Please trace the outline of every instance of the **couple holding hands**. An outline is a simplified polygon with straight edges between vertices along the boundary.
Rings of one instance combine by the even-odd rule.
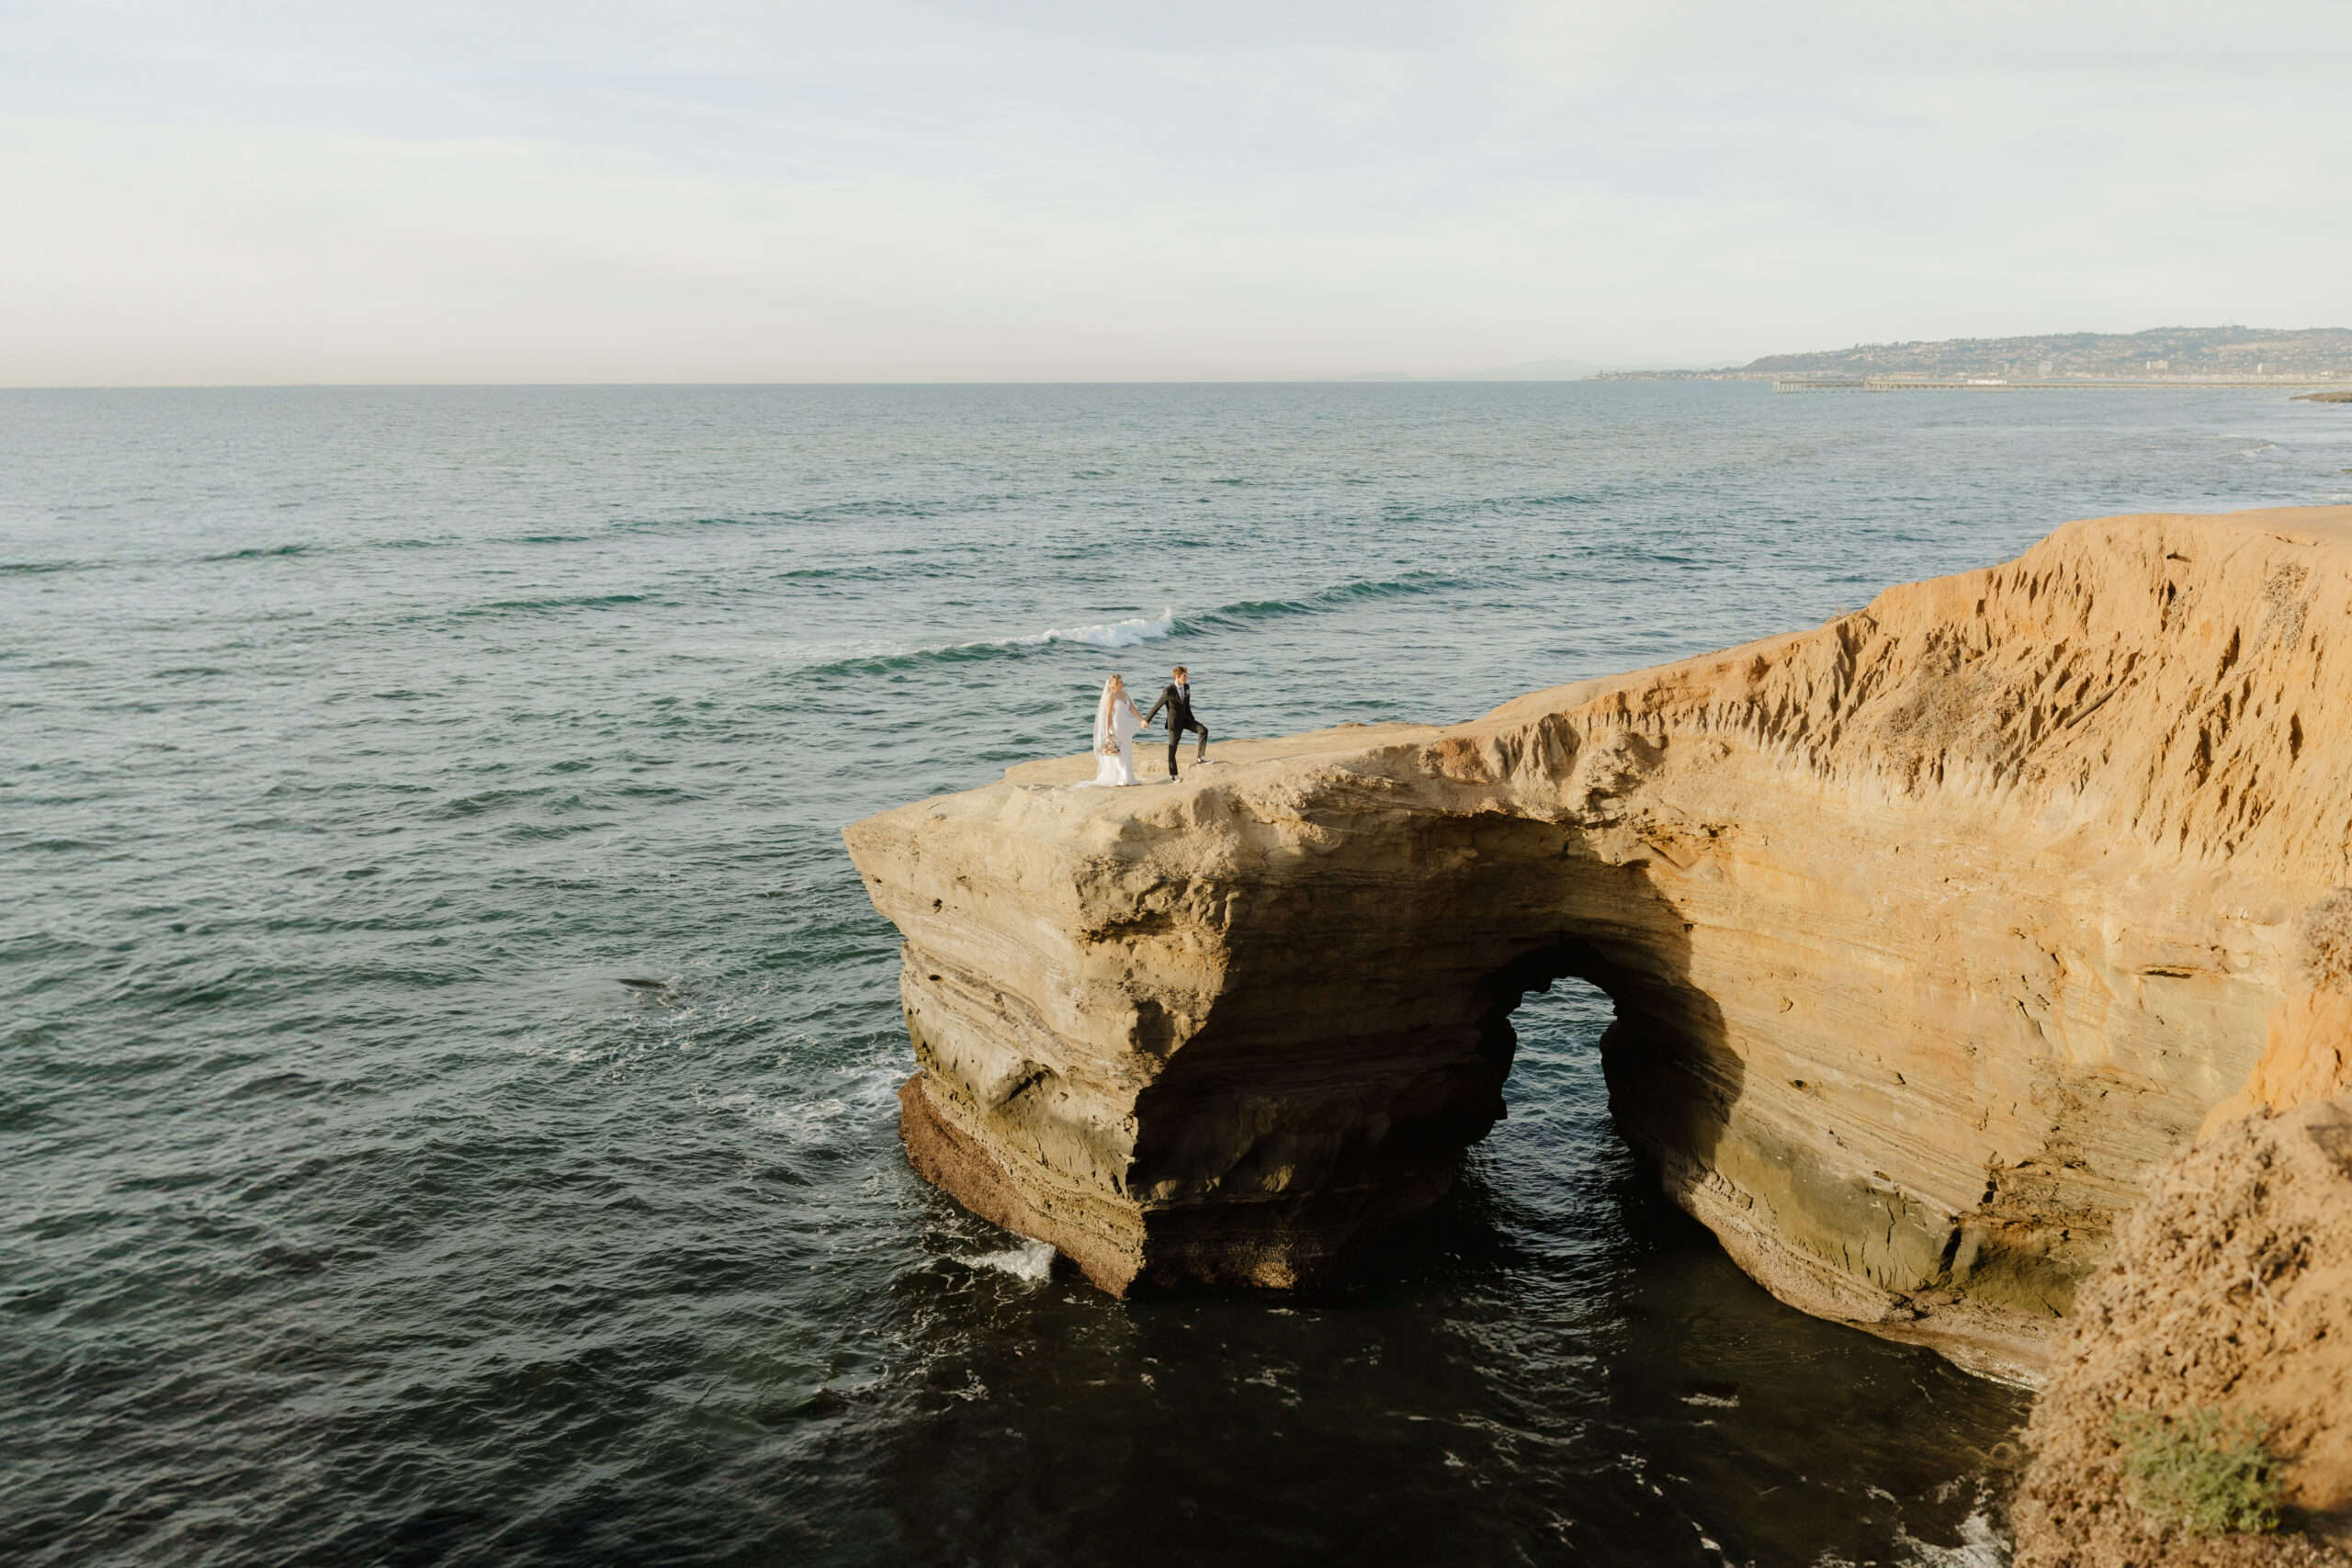
[[[1187,668],[1180,664],[1172,670],[1171,679],[1149,711],[1139,717],[1125,688],[1124,677],[1113,673],[1105,682],[1095,716],[1093,751],[1099,761],[1096,777],[1080,787],[1137,784],[1132,746],[1136,734],[1165,708],[1168,713],[1168,770],[1170,782],[1178,778],[1178,747],[1187,730],[1198,735],[1195,761],[1204,760],[1209,731],[1193,714]]]

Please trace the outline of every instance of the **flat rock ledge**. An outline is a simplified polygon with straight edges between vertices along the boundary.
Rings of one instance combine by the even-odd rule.
[[[1564,976],[1601,987],[1618,1015],[1601,1047],[1618,1122],[1679,1201],[1758,1280],[1791,1304],[2008,1375],[2036,1377],[2080,1283],[2107,1262],[2119,1219],[2204,1128],[2352,1090],[2346,996],[2314,985],[2295,956],[2352,862],[2352,507],[2070,523],[2012,563],[1894,589],[1828,624],[1679,663],[1532,694],[1465,725],[1354,727],[1217,748],[1178,784],[1080,790],[1085,757],[1019,766],[996,785],[917,802],[851,825],[844,837],[876,907],[905,933],[902,1002],[918,1069],[901,1095],[913,1164],[978,1214],[1057,1247],[1106,1291],[1211,1282],[1312,1285],[1446,1190],[1461,1151],[1501,1117],[1518,1000]]]

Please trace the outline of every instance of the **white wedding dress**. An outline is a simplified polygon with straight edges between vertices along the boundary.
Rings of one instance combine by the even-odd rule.
[[[1093,750],[1099,764],[1095,778],[1077,787],[1133,785],[1138,783],[1133,765],[1133,741],[1141,726],[1139,716],[1123,691],[1114,693],[1106,682],[1095,718]]]

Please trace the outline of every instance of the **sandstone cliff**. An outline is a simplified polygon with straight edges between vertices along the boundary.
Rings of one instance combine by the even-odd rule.
[[[1990,1366],[2029,1370],[2150,1176],[2212,1119],[2349,1088],[2335,1003],[2297,977],[2292,951],[2303,913],[2352,875],[2352,508],[2076,522],[2004,566],[1899,588],[1823,626],[1662,668],[1532,694],[1466,725],[1353,728],[1218,748],[1222,761],[1171,785],[1073,791],[1085,758],[1014,768],[1001,784],[882,813],[845,833],[873,900],[906,934],[903,1002],[919,1069],[901,1095],[915,1165],[984,1216],[1054,1244],[1106,1289],[1219,1279],[1285,1286],[1328,1275],[1373,1233],[1442,1191],[1459,1149],[1493,1123],[1514,1046],[1508,1014],[1526,990],[1574,974],[1607,990],[1620,1020],[1602,1047],[1621,1124],[1745,1269],[1793,1304]]]
[[[2278,1115],[2266,1111],[2224,1127],[2164,1171],[2123,1228],[2113,1258],[2086,1288],[2027,1432],[2034,1456],[2013,1508],[2019,1568],[2186,1568],[2194,1564],[2325,1563],[2352,1568],[2352,1100],[2336,1100]],[[2289,1530],[2281,1535],[2203,1538],[2163,1527],[2130,1501],[2113,1416],[2118,1410],[2177,1415],[2202,1407],[2259,1421],[2282,1468]]]

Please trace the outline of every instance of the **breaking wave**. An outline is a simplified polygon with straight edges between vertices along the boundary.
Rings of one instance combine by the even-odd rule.
[[[1005,1250],[962,1257],[959,1260],[973,1268],[998,1270],[1027,1282],[1042,1282],[1049,1278],[1057,1251],[1049,1243],[1035,1241]]]
[[[1040,634],[1009,640],[1006,646],[1013,648],[1040,647],[1055,643],[1080,643],[1099,647],[1115,649],[1136,646],[1170,636],[1177,621],[1172,608],[1153,618],[1137,617],[1107,624],[1065,629],[1053,627]]]
[[[1238,626],[1270,619],[1327,613],[1369,601],[1421,594],[1463,586],[1461,580],[1438,572],[1412,572],[1395,579],[1354,581],[1296,598],[1243,601],[1179,620],[1181,631],[1204,631]]]
[[[1982,1506],[1966,1517],[1960,1528],[1961,1540],[1955,1545],[1942,1546],[1914,1538],[1898,1524],[1896,1534],[1897,1544],[1905,1551],[1905,1568],[2007,1568],[2010,1561],[2009,1546]]]
[[[1396,579],[1354,581],[1295,598],[1238,601],[1193,615],[1164,609],[1159,615],[1070,627],[1055,627],[1027,635],[924,648],[865,645],[803,667],[797,674],[842,674],[901,671],[934,662],[958,662],[1023,655],[1057,645],[1078,644],[1116,650],[1166,638],[1232,630],[1272,619],[1329,613],[1368,601],[1442,591],[1461,585],[1460,580],[1437,572],[1414,572]]]

